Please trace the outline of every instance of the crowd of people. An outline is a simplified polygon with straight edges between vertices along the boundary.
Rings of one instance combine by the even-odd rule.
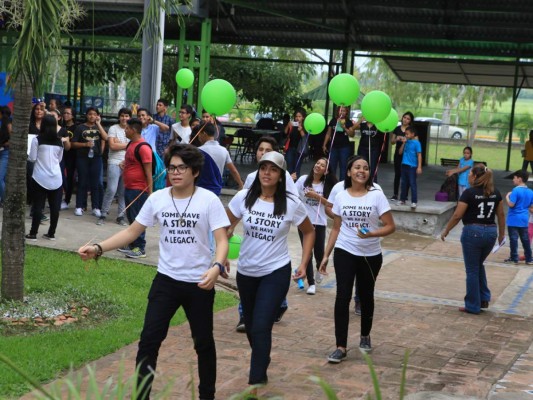
[[[257,396],[257,385],[267,385],[274,323],[279,322],[288,306],[286,298],[291,279],[307,281],[307,294],[316,295],[317,286],[328,273],[329,259],[332,253],[337,286],[334,310],[335,349],[326,359],[331,363],[339,363],[347,357],[350,302],[355,287],[355,311],[360,317],[359,349],[372,351],[371,333],[374,310],[374,289],[383,261],[380,239],[395,232],[395,225],[390,202],[377,182],[379,163],[384,148],[385,134],[363,118],[351,121],[348,107],[339,107],[335,117],[329,122],[322,148],[325,156],[318,158],[310,171],[300,175],[309,135],[305,130],[305,110],[296,110],[293,121],[287,121],[285,155],[279,153],[279,142],[270,137],[261,137],[256,144],[257,170],[249,174],[243,182],[227,148],[221,145],[222,126],[206,112],[198,120],[191,105],[181,105],[176,123],[167,114],[168,102],[160,98],[153,116],[147,108],[138,108],[135,119],[127,107],[118,111],[118,123],[105,130],[98,109],[87,107],[84,124],[75,125],[72,107],[34,105],[31,116],[28,167],[32,221],[26,240],[35,241],[47,199],[50,207],[50,225],[44,239],[55,240],[59,212],[69,208],[74,177],[78,177],[75,215],[82,215],[88,209],[88,192],[97,226],[106,224],[114,197],[118,199],[116,223],[125,226],[124,230],[99,243],[81,246],[78,251],[83,260],[100,257],[103,253],[116,249],[133,258],[146,257],[145,229],[159,224],[159,255],[157,272],[149,292],[147,309],[136,361],[139,369],[139,382],[144,398],[149,398],[160,346],[167,334],[171,318],[181,306],[187,315],[198,359],[200,399],[213,399],[215,395],[216,355],[213,327],[214,286],[219,276],[228,277],[231,266],[227,258],[228,242],[241,222],[242,236],[236,278],[240,298],[238,331],[246,333],[251,350],[248,383],[253,386],[250,393]],[[492,171],[484,165],[473,162],[471,148],[466,146],[458,165],[446,174],[458,174],[460,195],[454,214],[441,234],[442,241],[460,220],[464,225],[461,237],[466,273],[466,297],[460,311],[477,314],[488,307],[492,297],[483,263],[496,243],[503,244],[507,224],[511,251],[507,263],[519,263],[518,240],[523,244],[525,264],[533,264],[531,248],[533,193],[526,185],[529,175],[524,169],[513,173],[514,190],[503,197],[494,185]],[[416,176],[422,173],[421,149],[411,112],[406,112],[390,138],[396,149],[394,155],[395,177],[391,201],[404,205],[411,190],[411,209],[418,207]],[[302,246],[298,266],[292,266],[287,242],[291,225],[297,226]],[[233,177],[239,190],[225,208],[219,200],[225,169]],[[10,122],[8,112],[3,112],[0,136],[0,166],[9,147]],[[153,168],[162,159],[167,185],[156,191],[154,183],[159,177]],[[103,155],[107,145],[107,188],[103,190]],[[349,140],[360,132],[359,147],[355,156]],[[329,218],[333,220],[329,238],[326,233]],[[509,209],[506,222],[503,205],[505,200]]]

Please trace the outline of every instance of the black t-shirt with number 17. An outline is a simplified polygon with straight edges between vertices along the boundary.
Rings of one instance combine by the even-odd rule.
[[[468,204],[467,209],[462,219],[463,225],[472,224],[478,224],[491,225],[495,224],[495,216],[497,208],[502,200],[502,197],[499,191],[495,189],[493,194],[487,197],[484,194],[482,187],[472,187],[465,190],[461,196],[459,201]]]

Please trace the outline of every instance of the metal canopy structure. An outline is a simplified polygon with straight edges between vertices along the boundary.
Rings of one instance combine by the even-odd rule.
[[[414,82],[467,85],[501,87],[515,87],[517,78],[519,88],[533,88],[533,62],[506,62],[456,59],[424,58],[384,56],[383,59],[400,80]]]

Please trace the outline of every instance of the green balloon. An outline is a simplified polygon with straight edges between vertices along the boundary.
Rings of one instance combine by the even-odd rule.
[[[216,79],[207,83],[202,90],[201,95],[201,102],[205,110],[209,113],[218,116],[228,113],[234,106],[236,102],[236,94],[235,90],[231,84],[225,80],[221,79]]]
[[[385,93],[381,91],[375,90],[365,95],[361,104],[361,109],[364,116],[366,120],[376,124],[382,121],[389,116],[392,106],[390,97]]]
[[[395,109],[391,109],[391,110],[388,116],[382,121],[376,124],[376,126],[380,131],[385,132],[391,132],[396,128],[398,124],[399,118],[397,111]]]
[[[331,79],[328,88],[328,93],[333,102],[338,105],[349,106],[356,101],[358,97],[360,92],[360,88],[359,83],[353,75],[345,73],[337,75]]]
[[[229,240],[229,249],[227,258],[230,259],[235,259],[239,257],[240,247],[242,241],[242,237],[238,235],[234,234]]]
[[[186,68],[181,68],[176,74],[176,81],[179,87],[186,89],[190,88],[193,85],[194,81],[194,74],[190,69]]]
[[[324,129],[326,125],[326,121],[322,115],[318,113],[311,113],[305,118],[304,123],[304,127],[307,132],[311,135],[317,135],[321,133]]]

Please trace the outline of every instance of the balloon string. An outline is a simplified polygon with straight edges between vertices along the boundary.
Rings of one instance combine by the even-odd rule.
[[[335,126],[332,139],[331,141],[330,148],[328,154],[326,169],[326,171],[329,171],[330,159],[332,150],[335,137],[337,131],[336,130],[336,124]],[[341,174],[343,173],[341,170]],[[337,121],[338,123],[338,118]],[[335,174],[335,171],[334,172]]]
[[[298,169],[298,166],[301,160],[304,153],[304,151],[302,151],[299,156],[299,157],[295,166],[295,173]],[[307,144],[309,136],[309,134],[306,134],[305,136],[303,150],[307,149]]]
[[[379,164],[382,156],[385,145],[386,139],[386,132],[384,132],[384,139],[382,144],[380,153],[377,161],[376,168],[375,173],[374,171],[374,176],[372,177],[372,181],[374,181],[375,177],[377,174],[379,168]]]
[[[189,144],[193,144],[192,143],[203,130],[207,124],[207,123],[205,124],[201,127],[197,133],[189,142]]]

